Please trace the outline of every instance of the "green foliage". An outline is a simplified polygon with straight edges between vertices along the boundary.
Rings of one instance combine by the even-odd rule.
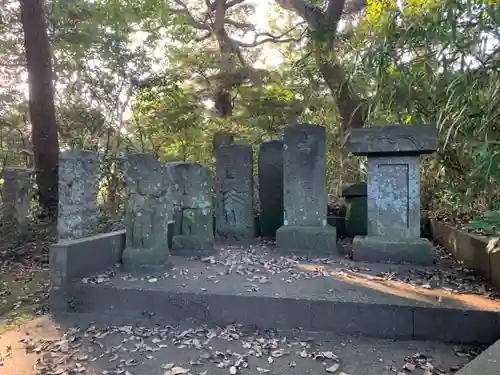
[[[107,197],[119,190],[117,166],[120,155],[130,149],[156,153],[161,160],[196,160],[213,166],[212,137],[217,130],[235,133],[238,141],[256,144],[268,139],[279,138],[285,125],[295,121],[323,124],[327,130],[327,171],[330,192],[335,193],[342,179],[340,172],[341,146],[339,139],[341,132],[337,101],[318,68],[317,58],[330,64],[338,63],[346,73],[341,86],[350,87],[360,98],[360,103],[366,110],[368,123],[435,124],[439,130],[440,151],[424,160],[423,189],[432,193],[430,199],[435,208],[445,208],[454,212],[498,212],[494,206],[500,197],[500,151],[499,134],[500,112],[499,7],[493,2],[481,0],[409,0],[397,7],[395,1],[369,1],[365,11],[351,19],[345,19],[341,28],[334,30],[329,24],[307,33],[302,19],[272,2],[273,11],[266,14],[267,24],[251,25],[253,9],[245,3],[228,9],[223,27],[216,34],[206,4],[198,1],[122,0],[52,0],[47,2],[48,32],[52,45],[57,115],[61,146],[68,146],[76,139],[85,147],[97,144],[102,157]],[[22,37],[17,0],[0,0],[0,161],[6,165],[22,165],[26,163],[21,150],[30,149],[30,134]],[[214,107],[215,93],[224,82],[232,104],[232,115],[220,118]],[[251,46],[253,28],[267,32],[266,36],[285,34],[292,42]],[[498,230],[498,225],[489,217],[478,219],[487,228]],[[223,47],[228,50],[231,63],[224,65]],[[308,3],[322,9],[324,1],[315,0]],[[280,56],[280,63],[272,62],[273,56]]]
[[[369,123],[388,123],[435,124],[439,129],[440,151],[427,160],[424,175],[426,188],[433,192],[433,204],[458,212],[464,209],[480,210],[489,208],[498,197],[498,156],[500,151],[498,139],[500,74],[497,52],[500,44],[497,32],[500,18],[499,7],[489,7],[481,0],[456,0],[436,1],[412,0],[400,9],[391,2],[371,2],[362,22],[352,31],[354,38],[349,38],[345,45],[352,48],[342,50],[346,67],[351,73],[351,80],[364,98],[368,107]]]
[[[207,129],[202,117],[204,108],[198,97],[189,91],[189,87],[184,87],[176,80],[170,80],[162,76],[150,78],[148,86],[138,90],[133,105],[134,120],[130,129],[142,151],[150,149],[163,160],[198,160],[204,148],[199,145],[206,142]]]
[[[493,236],[500,236],[500,211],[488,211],[471,221],[470,226],[471,228],[479,230],[484,232],[488,235]]]

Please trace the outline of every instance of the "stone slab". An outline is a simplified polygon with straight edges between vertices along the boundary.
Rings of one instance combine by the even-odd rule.
[[[414,239],[420,237],[420,156],[395,156],[393,157],[369,157],[367,163],[368,175],[367,198],[367,234],[375,236],[385,236],[398,239]]]
[[[276,233],[276,244],[280,251],[284,251],[294,253],[316,255],[333,255],[337,253],[336,236],[336,228],[328,226],[323,227],[303,226],[284,226],[278,229]]]
[[[59,173],[58,188],[59,196],[58,207],[57,230],[59,239],[72,239],[83,238],[97,233],[99,214],[97,198],[99,189],[99,157],[97,152],[72,149],[61,152],[59,156]]]
[[[486,350],[473,360],[467,364],[460,370],[455,375],[498,375],[500,372],[500,340],[498,340]]]
[[[309,124],[296,124],[285,127],[283,141],[283,160],[284,212],[284,226],[318,226],[322,227],[326,225],[327,207],[327,201],[325,155],[325,127]]]
[[[264,237],[276,237],[276,232],[283,224],[283,211],[284,207],[283,198],[283,141],[279,140],[271,140],[273,141],[263,142],[260,146],[258,160],[259,192],[260,202],[260,221],[261,235]]]
[[[168,267],[169,263],[168,259],[169,253],[168,238],[168,223],[173,219],[174,207],[171,188],[171,178],[168,166],[159,162],[154,154],[129,153],[126,157],[125,165],[126,175],[127,199],[125,210],[124,224],[127,230],[126,247],[123,253],[123,266],[128,270],[147,268],[153,269],[162,265]]]
[[[125,242],[126,232],[123,230],[75,240],[62,240],[54,244],[50,247],[49,260],[50,278],[51,282],[50,301],[52,311],[65,311],[67,308],[68,297],[67,288],[71,281],[82,277],[105,269],[121,261],[122,252],[125,247]]]
[[[357,261],[378,262],[407,263],[422,265],[434,265],[435,255],[432,244],[429,240],[421,238],[410,240],[399,240],[386,237],[372,236],[356,236],[353,241],[353,259]]]
[[[165,278],[164,272],[159,273],[156,283],[150,283],[136,275],[135,281],[120,271],[108,282],[96,284],[74,282],[70,293],[74,301],[73,312],[97,312],[133,318],[148,316],[161,318],[170,322],[189,319],[200,324],[226,324],[237,323],[264,328],[302,329],[347,334],[358,334],[395,339],[410,338],[429,339],[462,343],[491,343],[494,337],[500,337],[499,315],[500,302],[478,294],[451,293],[446,289],[428,290],[408,282],[387,281],[375,275],[394,273],[403,279],[415,273],[435,274],[451,272],[448,268],[374,264],[332,258],[326,263],[287,260],[289,270],[277,273],[266,273],[266,264],[272,272],[287,258],[257,257],[258,246],[243,254],[235,246],[212,258],[217,264],[172,256],[174,267]],[[252,275],[248,269],[253,269],[259,278],[265,275],[270,279],[266,282],[251,281]],[[323,270],[313,277],[314,269]],[[247,262],[235,262],[241,258]],[[297,278],[297,272],[305,274]],[[254,270],[257,263],[260,271]],[[271,255],[274,249],[267,249]]]
[[[347,148],[352,154],[360,156],[378,154],[376,155],[401,153],[414,154],[424,154],[436,152],[438,146],[437,141],[437,130],[435,126],[431,125],[388,125],[368,128],[356,129],[351,130],[347,143]]]
[[[4,240],[19,244],[26,239],[26,235],[29,227],[29,219],[30,197],[32,193],[33,182],[32,177],[34,172],[30,169],[11,167],[5,167],[3,171],[3,178],[4,182],[2,187],[3,193],[3,204],[1,213],[2,219],[1,234]]]
[[[253,153],[251,145],[221,145],[216,152],[216,184],[215,188],[216,192],[215,202],[216,236],[218,240],[235,243],[252,240],[254,235],[253,202],[254,184],[253,171]]]

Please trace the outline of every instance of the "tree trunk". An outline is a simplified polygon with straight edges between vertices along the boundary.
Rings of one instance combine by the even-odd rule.
[[[21,0],[21,17],[25,37],[24,41],[29,79],[29,105],[32,128],[32,133],[34,157],[34,164],[36,171],[36,182],[38,186],[39,201],[41,206],[49,217],[54,220],[57,216],[58,194],[58,161],[59,151],[57,129],[54,104],[54,91],[52,77],[52,70],[50,46],[46,30],[43,0]]]
[[[357,182],[360,178],[360,170],[358,162],[354,157],[350,157],[345,145],[350,129],[363,127],[365,122],[365,113],[359,97],[356,93],[351,90],[345,76],[344,70],[334,60],[324,58],[325,52],[316,51],[316,63],[320,71],[327,86],[336,100],[337,108],[341,118],[342,124],[339,134],[341,169],[343,171],[342,182]]]

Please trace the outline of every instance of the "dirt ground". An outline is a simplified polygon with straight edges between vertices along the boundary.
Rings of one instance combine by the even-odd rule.
[[[125,375],[234,374],[290,374],[294,375],[335,373],[341,375],[407,375],[411,374],[440,375],[451,375],[478,354],[480,350],[473,348],[460,348],[440,343],[413,341],[395,341],[362,337],[300,332],[280,332],[269,330],[252,331],[235,325],[225,327],[153,326],[144,321],[130,325],[116,317],[78,315],[55,318],[43,316],[3,333],[0,337],[0,375],[61,375],[80,374]]]

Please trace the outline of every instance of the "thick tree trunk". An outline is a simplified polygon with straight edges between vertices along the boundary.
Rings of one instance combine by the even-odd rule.
[[[336,101],[337,108],[342,122],[339,142],[341,146],[341,167],[346,181],[359,181],[359,166],[350,156],[344,145],[347,136],[351,128],[360,128],[364,126],[365,120],[365,112],[358,94],[352,91],[346,79],[345,72],[335,59],[334,45],[338,24],[343,14],[348,15],[360,11],[366,4],[366,0],[328,0],[324,9],[312,4],[306,0],[274,0],[278,5],[284,9],[294,12],[306,21],[309,29],[312,33],[313,47],[316,64],[325,82]]]
[[[334,61],[324,59],[321,53],[316,53],[316,62],[326,84],[336,99],[337,107],[342,123],[339,136],[341,164],[341,168],[343,172],[343,177],[341,182],[357,182],[360,178],[360,169],[357,161],[354,157],[350,157],[349,153],[345,147],[345,142],[349,133],[351,128],[363,128],[365,121],[365,113],[359,97],[356,93],[351,90],[345,76],[344,70]]]
[[[57,217],[58,192],[58,159],[59,151],[57,129],[54,104],[54,91],[52,79],[52,69],[50,47],[45,22],[43,0],[21,0],[21,17],[24,31],[26,56],[29,81],[29,104],[32,127],[32,133],[34,157],[34,163],[36,171],[36,180],[39,191],[39,200],[42,207],[52,220]]]

